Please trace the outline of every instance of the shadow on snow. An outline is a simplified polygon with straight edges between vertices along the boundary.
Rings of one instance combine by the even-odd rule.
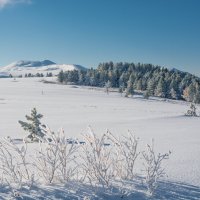
[[[124,185],[130,185],[129,189],[122,186],[120,191],[118,188],[111,188],[106,190],[100,187],[96,188],[86,185],[78,183],[69,183],[65,185],[41,185],[40,187],[34,186],[31,190],[23,188],[18,191],[21,197],[17,197],[13,198],[18,200],[22,199],[27,200],[32,200],[36,199],[41,200],[53,200],[57,199],[74,200],[82,199],[87,200],[118,200],[122,199],[129,200],[185,200],[200,200],[200,187],[182,183],[171,182],[161,181],[153,197],[149,197],[146,193],[146,187],[142,184],[141,180],[136,180],[138,181],[130,182]],[[0,194],[0,199],[7,199],[12,196],[10,189],[6,187],[1,187]]]

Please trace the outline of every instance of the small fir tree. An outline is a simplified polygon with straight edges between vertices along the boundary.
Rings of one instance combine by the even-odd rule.
[[[188,110],[187,111],[185,115],[188,116],[192,116],[197,117],[198,116],[196,111],[197,109],[195,105],[196,104],[191,103],[190,105],[190,109]]]
[[[31,141],[33,141],[38,140],[38,136],[39,138],[43,138],[44,137],[44,133],[42,131],[42,127],[45,127],[45,125],[42,125],[40,121],[43,116],[42,114],[37,113],[36,107],[35,109],[34,107],[31,111],[31,116],[25,115],[27,116],[25,116],[28,121],[30,121],[30,123],[21,121],[20,120],[18,121],[22,127],[25,131],[29,132],[28,139],[29,137]]]

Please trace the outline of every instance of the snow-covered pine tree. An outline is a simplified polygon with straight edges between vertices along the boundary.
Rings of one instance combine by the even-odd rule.
[[[105,84],[105,90],[107,94],[109,94],[109,90],[111,86],[111,82],[108,80]]]
[[[158,82],[157,86],[155,90],[155,95],[159,97],[166,98],[167,94],[166,81],[165,83],[164,78],[160,78],[160,80]]]
[[[118,90],[118,91],[121,95],[122,97],[123,91],[123,87],[121,85]]]
[[[149,99],[150,95],[148,90],[146,90],[143,94],[144,99]]]
[[[63,83],[65,80],[65,76],[63,70],[61,70],[58,75],[58,82]]]
[[[190,105],[190,109],[188,110],[187,111],[185,115],[187,116],[191,116],[196,117],[198,116],[196,111],[197,109],[195,104],[191,103]]]
[[[148,79],[147,87],[147,91],[149,96],[154,96],[155,89],[156,87],[156,83],[154,79],[153,78],[149,80]]]
[[[42,127],[45,127],[45,125],[42,125],[40,121],[43,116],[42,114],[37,113],[36,107],[35,109],[34,107],[31,111],[31,116],[25,115],[27,116],[25,116],[28,121],[30,121],[30,123],[21,121],[21,120],[18,121],[22,127],[25,131],[29,132],[29,134],[27,138],[29,138],[32,142],[34,141],[38,141],[38,137],[41,138],[45,137],[44,136],[44,133],[42,131]]]
[[[129,95],[133,96],[134,94],[134,89],[133,84],[129,79],[126,91],[126,93],[125,97],[129,97],[127,96]]]

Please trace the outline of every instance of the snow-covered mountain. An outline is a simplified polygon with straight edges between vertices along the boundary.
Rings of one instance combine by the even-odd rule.
[[[54,75],[57,75],[61,70],[65,71],[78,70],[85,70],[86,68],[82,66],[73,64],[57,64],[49,60],[39,61],[26,61],[22,60],[20,61],[14,62],[4,67],[0,67],[0,76],[3,77],[9,76],[10,74],[13,76],[18,76],[22,75],[23,76],[30,73],[34,75],[38,73],[41,73],[45,75],[50,72]]]

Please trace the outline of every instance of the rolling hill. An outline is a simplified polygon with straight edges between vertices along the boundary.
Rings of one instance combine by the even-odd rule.
[[[38,73],[46,75],[48,73],[52,73],[53,75],[57,75],[61,70],[65,71],[80,70],[85,70],[86,68],[80,65],[72,64],[56,64],[56,63],[49,60],[39,61],[28,61],[22,60],[20,61],[14,62],[6,66],[2,67],[0,67],[0,77],[7,77],[11,74],[13,76],[21,76],[19,75],[25,76],[25,74],[29,74],[30,73],[34,75],[35,75]]]

